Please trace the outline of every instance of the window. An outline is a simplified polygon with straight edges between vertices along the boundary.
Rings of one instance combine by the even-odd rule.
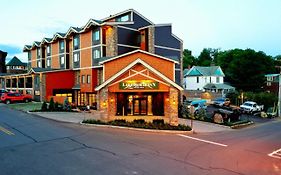
[[[80,75],[78,75],[77,80],[77,84],[80,84]]]
[[[64,51],[64,40],[61,40],[59,43],[60,47],[59,45],[60,50],[61,51],[59,52]]]
[[[96,49],[93,51],[93,58],[100,58],[100,50]]]
[[[85,75],[82,75],[82,81],[81,79],[83,85],[85,82]]]
[[[39,47],[37,50],[37,57],[40,57],[41,55],[41,51]]]
[[[50,64],[50,59],[47,59],[47,65],[49,68]]]
[[[47,54],[50,54],[50,46],[48,44],[47,49]]]
[[[197,77],[197,83],[199,83],[199,77]]]
[[[212,83],[211,77],[209,77],[210,83]]]
[[[78,53],[75,53],[74,56],[74,62],[78,62],[79,60],[79,58]]]
[[[41,61],[38,61],[37,66],[40,67],[41,67]]]
[[[29,51],[28,54],[28,60],[31,60],[31,51]]]
[[[79,35],[75,35],[73,41],[73,46],[74,50],[79,49],[79,44],[80,46],[79,41],[80,43],[79,39]]]
[[[216,83],[220,83],[220,77],[216,77]]]
[[[99,41],[100,39],[100,33],[99,29],[94,31],[93,32],[93,41]]]
[[[87,83],[90,84],[91,80],[91,76],[89,75],[87,75]]]
[[[129,21],[129,14],[122,16],[116,19],[117,22],[125,22]]]
[[[61,56],[60,59],[60,63],[63,64],[64,64],[65,59],[64,56]]]

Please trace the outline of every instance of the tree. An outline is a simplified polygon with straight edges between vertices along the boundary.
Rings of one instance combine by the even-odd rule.
[[[198,65],[201,66],[211,66],[211,65],[216,63],[216,61],[219,51],[219,49],[205,48],[204,48],[198,57]]]
[[[264,52],[257,52],[251,49],[241,50],[243,49],[233,49],[235,50],[230,50],[218,53],[217,59],[217,63],[222,69],[226,75],[225,80],[228,81],[239,90],[248,91],[260,91],[265,81],[265,74],[269,73],[273,73],[275,70],[274,65],[274,61],[271,56],[267,56]]]
[[[193,55],[192,57],[192,52],[190,50],[186,49],[184,49],[183,54],[183,69],[188,68],[189,66],[191,67],[195,65],[197,65],[197,60]]]

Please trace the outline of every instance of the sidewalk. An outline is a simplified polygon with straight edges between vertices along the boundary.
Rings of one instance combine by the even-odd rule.
[[[204,122],[202,121],[192,120],[193,124],[192,130],[193,129],[195,133],[203,133],[216,132],[229,131],[233,130],[229,127],[220,125],[211,123]],[[183,124],[191,126],[191,120],[189,119],[185,119],[179,118],[179,124]]]
[[[96,119],[96,120],[100,119],[100,115],[96,112],[90,112],[92,113],[86,112],[30,112],[28,113],[33,114],[45,118],[57,121],[71,123],[79,123],[86,119]]]
[[[62,122],[75,123],[79,123],[83,121],[85,119],[96,119],[96,120],[100,119],[100,115],[98,111],[92,111],[91,113],[83,112],[76,113],[74,112],[34,112],[30,113],[32,114],[46,118],[53,120]],[[219,132],[226,131],[231,131],[232,129],[228,127],[199,121],[193,120],[193,128],[194,132],[199,133]],[[192,120],[179,118],[179,124],[189,125],[190,126],[191,125],[191,121]]]

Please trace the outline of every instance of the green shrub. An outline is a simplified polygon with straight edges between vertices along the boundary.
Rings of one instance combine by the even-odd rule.
[[[99,120],[90,119],[86,120],[83,120],[83,123],[96,124],[100,124],[120,126],[131,127],[148,129],[152,129],[167,130],[178,130],[185,131],[189,131],[192,129],[188,126],[184,125],[172,126],[168,124],[163,124],[162,119],[157,119],[155,120],[158,124],[150,123],[145,123],[147,122],[142,123],[140,123],[144,121],[142,119],[131,122],[125,122],[127,121],[123,119],[119,119],[108,122],[104,122]],[[160,124],[158,123],[162,123]]]
[[[63,110],[68,111],[72,110],[71,109],[71,105],[66,97],[63,104]]]
[[[59,103],[57,102],[55,102],[55,106],[54,104],[55,108],[55,110],[59,110],[60,108],[59,107]]]
[[[47,103],[45,101],[42,103],[41,110],[42,111],[47,111]]]
[[[133,120],[133,123],[140,124],[144,124],[145,122],[145,120],[143,119],[137,119]]]
[[[55,104],[53,98],[51,98],[49,104],[49,109],[50,111],[54,111],[55,109]]]
[[[154,119],[152,123],[155,125],[164,125],[164,119]]]

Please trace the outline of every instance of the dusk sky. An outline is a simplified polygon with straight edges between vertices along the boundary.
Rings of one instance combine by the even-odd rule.
[[[193,55],[198,56],[203,48],[219,48],[223,50],[238,48],[244,49],[251,48],[257,51],[262,51],[271,56],[281,55],[281,0],[184,0],[162,1],[142,0],[138,1],[126,0],[108,0],[104,1],[88,0],[50,0],[46,1],[30,0],[1,1],[0,22],[1,22],[0,35],[0,50],[8,52],[8,59],[16,55],[25,62],[27,59],[27,55],[22,53],[22,49],[25,44],[30,45],[35,41],[40,41],[45,37],[52,37],[55,32],[66,32],[70,26],[80,27],[86,24],[90,18],[97,19],[102,19],[109,16],[128,9],[133,8],[156,24],[168,23],[172,23],[173,33],[184,41],[184,48],[192,51]]]

